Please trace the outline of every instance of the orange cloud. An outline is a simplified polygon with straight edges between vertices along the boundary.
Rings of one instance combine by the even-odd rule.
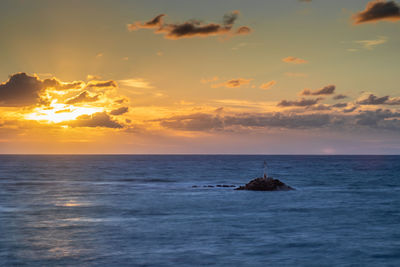
[[[304,64],[308,63],[308,61],[303,59],[291,56],[284,58],[281,60],[286,63],[297,64]]]
[[[251,28],[246,26],[242,26],[235,30],[234,31],[233,26],[239,15],[239,11],[234,11],[224,15],[222,24],[214,23],[203,24],[202,22],[195,20],[190,20],[182,23],[168,24],[163,22],[163,17],[167,15],[161,14],[157,16],[151,20],[147,22],[143,23],[139,21],[127,25],[128,31],[135,31],[139,29],[154,29],[154,32],[160,34],[164,34],[165,38],[174,40],[184,38],[200,37],[204,37],[218,35],[243,35],[251,33]]]
[[[64,103],[69,104],[73,104],[85,102],[94,102],[98,100],[99,98],[99,96],[98,95],[90,96],[90,95],[86,90],[78,95],[69,99]]]
[[[311,95],[328,95],[333,94],[336,88],[336,86],[334,85],[329,85],[322,88],[318,89],[314,91],[313,91],[309,89],[305,89],[299,94],[302,95],[308,96]]]
[[[237,88],[250,83],[252,79],[237,78],[239,79],[235,79],[229,80],[225,82],[217,84],[212,85],[213,88],[223,87],[232,88]]]
[[[261,85],[260,88],[260,89],[267,90],[269,89],[277,83],[275,80],[272,80],[268,82]]]
[[[400,20],[400,7],[393,1],[376,0],[369,2],[364,10],[355,14],[352,18],[355,25],[365,23],[377,22],[382,21],[389,21],[394,22]]]

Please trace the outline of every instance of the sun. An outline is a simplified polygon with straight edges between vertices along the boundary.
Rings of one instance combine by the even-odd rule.
[[[64,121],[68,121],[73,120],[82,115],[90,115],[99,112],[103,112],[104,109],[101,107],[89,107],[91,106],[84,107],[65,104],[57,103],[57,100],[53,100],[48,107],[40,107],[36,108],[30,113],[25,116],[25,119],[30,120],[34,120],[49,123],[60,123]]]

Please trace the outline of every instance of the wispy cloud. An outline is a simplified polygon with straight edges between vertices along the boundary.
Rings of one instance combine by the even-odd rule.
[[[233,88],[237,88],[243,86],[241,85],[246,85],[250,83],[252,80],[253,79],[238,78],[236,79],[228,80],[228,81],[221,83],[217,84],[213,84],[212,87],[215,88],[222,87]]]
[[[260,89],[267,90],[271,88],[276,84],[278,83],[274,80],[272,80],[266,83],[264,83],[260,85]]]
[[[144,79],[140,78],[134,78],[130,79],[126,79],[117,81],[123,86],[137,88],[143,88],[150,89],[154,88],[149,82]]]
[[[377,39],[365,40],[358,40],[353,42],[360,45],[365,49],[369,50],[373,50],[376,46],[381,45],[387,42],[388,41],[387,37],[383,36],[381,36]]]
[[[286,63],[297,64],[304,64],[308,63],[308,61],[297,57],[289,56],[290,57],[283,58],[282,61]]]
[[[217,81],[219,80],[219,77],[217,76],[215,76],[211,78],[205,78],[201,79],[201,80],[200,82],[204,84]]]

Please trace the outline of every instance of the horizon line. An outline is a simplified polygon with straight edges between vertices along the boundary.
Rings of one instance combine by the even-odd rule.
[[[256,153],[252,154],[244,153],[0,153],[0,156],[35,156],[56,155],[85,156],[85,155],[90,156],[148,156],[146,155],[153,156],[192,156],[190,155],[197,156],[400,156],[400,154],[321,154],[295,154],[297,153],[289,154],[284,153],[272,154],[268,154]]]

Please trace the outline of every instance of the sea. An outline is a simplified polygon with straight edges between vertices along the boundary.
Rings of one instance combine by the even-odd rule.
[[[400,156],[385,156],[379,155],[361,156],[245,155],[1,155],[0,160],[0,266],[261,266],[400,266]],[[269,192],[235,191],[233,187],[216,187],[216,185],[243,185],[252,179],[263,175],[263,161],[268,164],[268,174],[297,189],[293,191]]]

